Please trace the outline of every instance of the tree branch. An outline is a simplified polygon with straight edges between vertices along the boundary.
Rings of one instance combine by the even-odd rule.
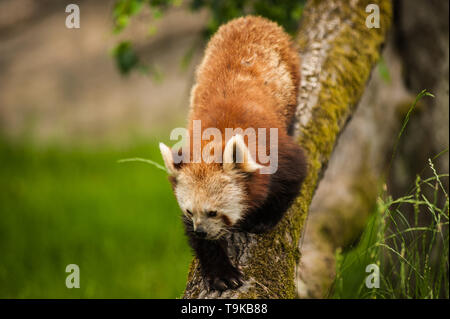
[[[235,265],[239,265],[246,281],[243,286],[236,290],[227,290],[220,295],[217,291],[209,292],[200,274],[198,261],[195,257],[189,269],[187,287],[183,298],[296,298],[295,272],[300,256],[298,246],[310,204],[316,188],[322,176],[339,135],[350,118],[364,90],[372,69],[379,59],[380,50],[391,22],[392,10],[390,0],[342,0],[336,1],[314,0],[308,2],[304,10],[297,40],[302,61],[301,70],[302,78],[296,120],[295,138],[307,153],[308,173],[299,196],[276,228],[267,234],[261,235],[242,233],[234,233],[228,239],[229,254]],[[380,28],[367,28],[365,24],[368,15],[365,11],[366,5],[375,3],[379,5],[380,13]]]

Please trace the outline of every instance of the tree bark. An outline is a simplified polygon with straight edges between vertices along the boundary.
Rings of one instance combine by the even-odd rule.
[[[389,72],[388,78],[382,76],[381,72],[374,71],[357,108],[334,150],[325,173],[311,203],[300,249],[302,257],[298,269],[297,286],[299,298],[329,298],[335,278],[335,260],[337,248],[345,250],[357,242],[366,227],[368,220],[375,209],[380,190],[386,182],[386,176],[396,136],[400,130],[405,113],[415,100],[416,94],[411,94],[404,85],[401,58],[396,51],[393,37],[389,36],[386,47],[383,51],[383,60]],[[348,160],[351,153],[351,161]]]
[[[228,239],[228,252],[232,261],[241,268],[245,282],[238,290],[228,290],[220,294],[216,291],[209,291],[200,274],[198,261],[195,257],[190,267],[184,298],[297,298],[295,282],[296,267],[300,259],[299,245],[308,211],[314,193],[326,167],[338,137],[353,113],[364,90],[372,69],[379,59],[381,47],[391,23],[392,13],[391,0],[342,0],[336,1],[314,0],[306,3],[296,42],[300,49],[302,79],[296,116],[295,139],[305,150],[308,162],[308,173],[298,197],[279,224],[271,231],[262,235],[243,233],[234,233]],[[379,8],[380,28],[367,28],[366,19],[371,13],[365,11],[368,4],[377,4]]]

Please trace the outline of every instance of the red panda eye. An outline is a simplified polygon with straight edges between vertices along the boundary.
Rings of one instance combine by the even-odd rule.
[[[208,217],[213,217],[217,216],[217,212],[215,211],[210,211],[207,213]]]
[[[186,210],[186,213],[190,216],[192,216],[192,212],[188,210]]]

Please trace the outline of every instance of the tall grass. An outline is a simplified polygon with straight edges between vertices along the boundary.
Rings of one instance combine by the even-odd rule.
[[[398,198],[392,198],[385,186],[379,194],[375,211],[357,246],[346,252],[338,251],[336,255],[336,277],[332,297],[337,298],[449,298],[449,280],[448,276],[449,262],[449,201],[448,192],[444,185],[443,181],[448,178],[449,174],[439,174],[435,167],[434,160],[446,152],[447,150],[428,160],[427,166],[430,177],[421,177],[425,169],[417,175],[415,182],[407,194]],[[380,283],[379,288],[367,288],[365,280],[369,274],[365,270],[368,264],[376,264],[380,270]],[[424,90],[417,97],[407,114],[397,138],[389,168],[393,161],[401,138],[408,122],[412,111],[421,97],[432,95]]]

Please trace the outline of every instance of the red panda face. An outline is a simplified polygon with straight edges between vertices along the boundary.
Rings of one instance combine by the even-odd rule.
[[[249,153],[242,136],[236,135],[226,143],[223,153],[223,163],[183,163],[179,165],[174,164],[172,150],[161,143],[160,148],[167,169],[169,173],[175,195],[179,205],[186,217],[192,221],[194,230],[208,239],[216,239],[222,236],[241,219],[245,216],[250,204],[249,198],[248,187],[249,176],[256,173],[262,166],[255,162]],[[243,162],[236,162],[239,157]]]
[[[241,177],[232,172],[227,172],[222,169],[220,165],[213,168],[210,164],[186,164],[179,172],[176,177],[176,181],[174,187],[174,192],[180,207],[186,217],[192,220],[193,227],[195,231],[208,239],[216,239],[227,233],[229,228],[231,227],[244,216],[247,208],[246,203],[246,195],[245,184]]]

